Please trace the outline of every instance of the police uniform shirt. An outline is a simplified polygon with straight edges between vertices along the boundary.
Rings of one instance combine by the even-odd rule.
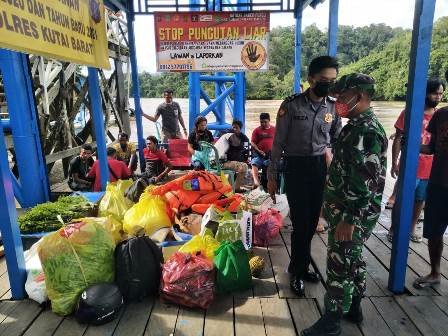
[[[170,133],[171,134],[176,134],[180,133],[180,130],[178,122],[181,111],[180,107],[178,103],[173,101],[173,102],[169,104],[165,103],[160,104],[157,109],[156,114],[162,116],[162,130]]]
[[[276,130],[271,155],[272,163],[276,163],[280,161],[283,152],[286,157],[293,156],[313,156],[324,155],[327,147],[331,145],[337,137],[342,127],[340,118],[335,113],[334,99],[330,97],[326,97],[319,103],[311,101],[308,90],[303,93],[294,95],[287,98],[283,101],[278,112],[276,122]],[[274,174],[277,168],[275,164],[270,164],[269,171]]]

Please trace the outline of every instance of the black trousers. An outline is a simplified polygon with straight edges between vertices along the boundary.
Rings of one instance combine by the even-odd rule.
[[[319,217],[323,199],[323,192],[326,180],[327,170],[325,155],[320,156],[292,157],[286,158],[285,177],[285,184],[286,193],[290,209],[290,213],[293,229],[291,236],[291,260],[290,269],[297,277],[301,278],[308,270],[311,260],[310,252],[312,239],[316,229]]]

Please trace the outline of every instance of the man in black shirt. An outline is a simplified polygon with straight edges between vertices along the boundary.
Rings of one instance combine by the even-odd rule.
[[[167,143],[169,139],[179,139],[183,137],[180,132],[179,123],[182,126],[185,137],[187,137],[187,133],[185,124],[181,113],[181,109],[179,104],[173,100],[173,90],[169,89],[165,89],[164,94],[165,102],[159,105],[154,116],[150,116],[144,113],[141,114],[149,120],[155,122],[158,120],[161,115],[162,119],[162,124],[163,142]]]
[[[229,147],[226,153],[227,161],[223,164],[223,168],[235,171],[236,173],[235,186],[235,190],[239,191],[244,182],[244,179],[248,169],[247,163],[248,157],[248,152],[249,140],[247,136],[243,133],[241,131],[243,125],[241,121],[235,119],[232,123],[233,134],[228,138]]]
[[[81,148],[80,154],[72,159],[69,165],[68,176],[69,174],[68,184],[70,188],[75,191],[87,191],[91,190],[92,184],[86,177],[88,173],[94,162],[92,156],[93,150],[91,144],[83,144]]]
[[[203,161],[208,158],[204,158],[204,154],[201,150],[199,143],[200,141],[204,141],[209,143],[213,143],[214,139],[212,134],[207,128],[207,119],[202,116],[196,119],[195,123],[195,127],[191,134],[189,135],[188,140],[188,149],[192,156],[192,165],[195,170],[204,170],[204,163]]]

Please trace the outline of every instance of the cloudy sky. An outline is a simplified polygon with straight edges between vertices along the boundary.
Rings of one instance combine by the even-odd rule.
[[[361,26],[368,25],[372,23],[384,23],[393,27],[397,27],[412,28],[415,2],[412,0],[340,0],[339,17],[339,24],[344,25]],[[139,71],[155,72],[156,67],[153,23],[153,16],[137,16],[135,25],[136,31],[136,40]],[[329,2],[328,0],[313,10],[310,6],[304,11],[303,20],[303,28],[314,23],[321,29],[326,29],[328,26],[328,10]],[[271,14],[271,28],[278,26],[289,26],[294,24],[295,22],[292,14]],[[443,16],[448,16],[448,0],[437,0],[435,16],[435,20]]]

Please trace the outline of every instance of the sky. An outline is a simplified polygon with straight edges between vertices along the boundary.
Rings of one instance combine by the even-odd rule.
[[[415,0],[339,0],[339,25],[349,25],[357,27],[362,26],[369,25],[373,23],[384,23],[392,27],[412,28]],[[145,15],[136,17],[135,27],[136,31],[136,40],[138,64],[139,71],[156,72],[155,48],[154,31],[154,24],[152,16]],[[304,11],[302,25],[303,28],[312,24],[316,24],[321,29],[327,29],[328,25],[328,15],[329,1],[327,0],[315,9],[309,7]],[[292,14],[287,13],[279,14],[271,13],[271,28],[279,26],[290,26],[296,24]],[[437,0],[436,5],[435,20],[443,16],[448,16],[448,0]]]

